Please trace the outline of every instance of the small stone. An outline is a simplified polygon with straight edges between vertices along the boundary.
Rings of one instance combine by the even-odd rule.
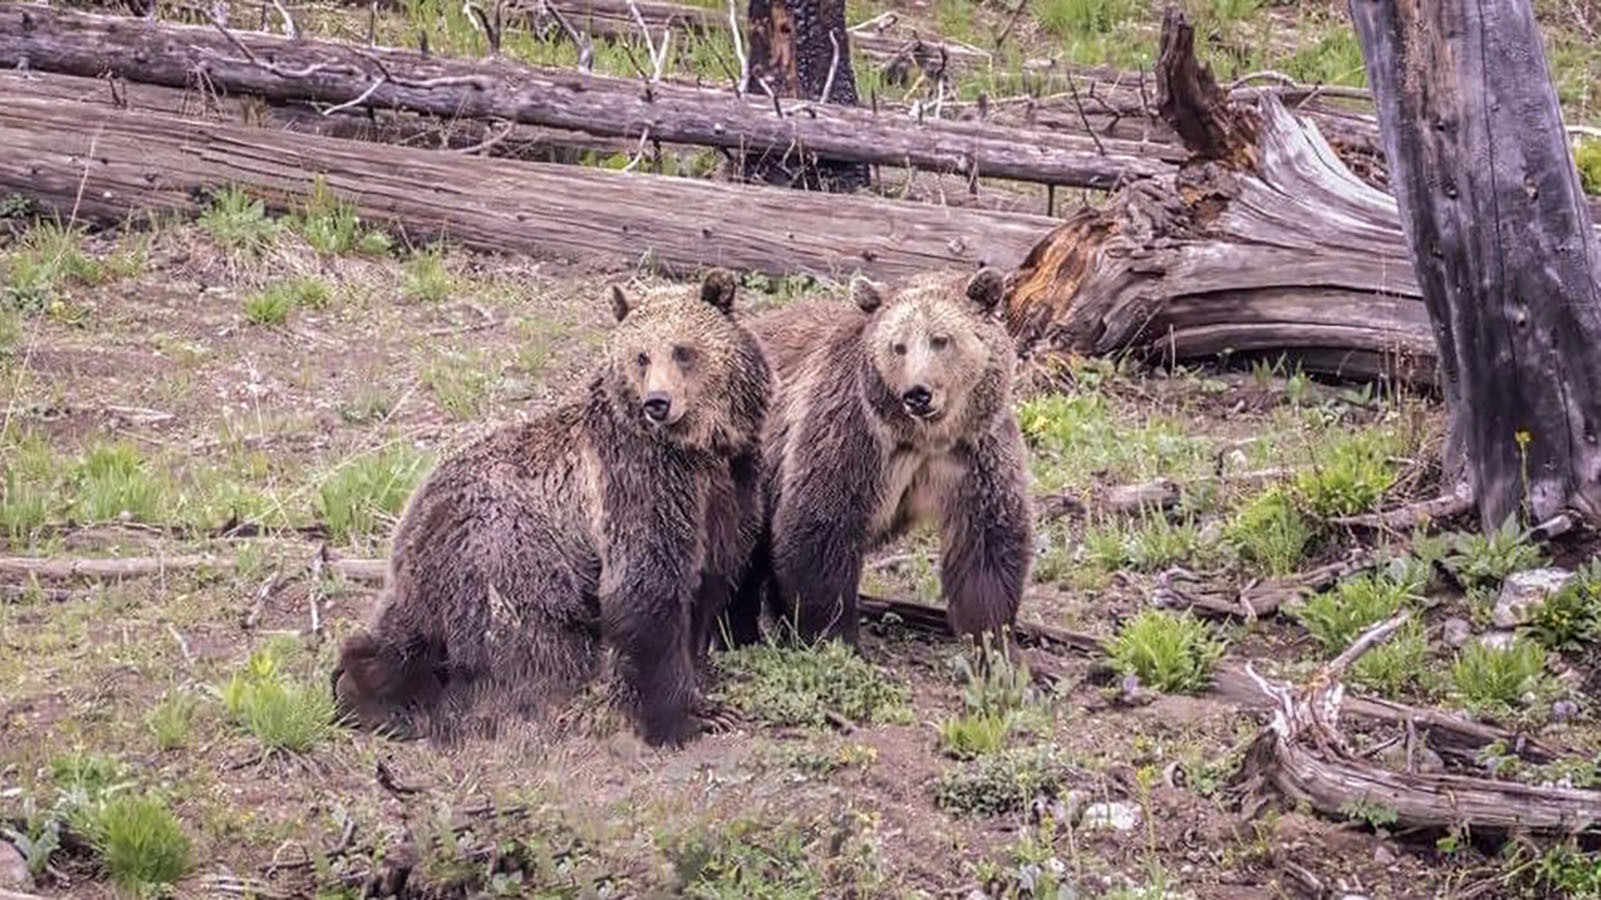
[[[1120,688],[1124,701],[1133,701],[1139,694],[1141,686],[1140,680],[1134,672],[1128,672],[1123,678],[1120,683]]]
[[[1459,617],[1453,617],[1446,620],[1443,626],[1443,632],[1444,640],[1449,646],[1459,648],[1465,645],[1472,637],[1472,625],[1466,620]]]
[[[1552,704],[1550,719],[1557,723],[1565,723],[1578,716],[1579,710],[1578,704],[1571,700],[1558,700]]]
[[[1510,630],[1492,630],[1482,635],[1479,640],[1487,648],[1495,650],[1508,650],[1515,641],[1515,634]]]
[[[0,840],[0,889],[27,890],[33,886],[26,860],[20,851],[7,841]]]
[[[1505,580],[1492,613],[1492,620],[1497,628],[1508,629],[1527,623],[1535,612],[1544,605],[1548,598],[1563,587],[1574,577],[1572,572],[1555,568],[1543,568],[1514,573]]]
[[[1226,457],[1227,469],[1240,470],[1245,468],[1248,464],[1249,460],[1243,450],[1236,448],[1229,452]]]
[[[537,394],[537,388],[531,380],[524,378],[509,376],[501,379],[497,386],[497,391],[503,399],[513,402],[519,402],[531,399]]]
[[[1082,827],[1090,829],[1107,829],[1119,831],[1130,831],[1139,824],[1141,817],[1140,809],[1136,804],[1118,802],[1092,804],[1085,809],[1082,823]]]
[[[1397,860],[1397,855],[1387,847],[1382,844],[1375,848],[1373,859],[1375,863],[1382,866],[1389,866],[1394,864]]]

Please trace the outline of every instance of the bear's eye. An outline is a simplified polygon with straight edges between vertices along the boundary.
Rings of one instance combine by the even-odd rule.
[[[907,352],[907,346],[903,343],[897,342],[892,345],[893,352],[898,355],[905,355]]]
[[[936,336],[930,339],[930,347],[936,351],[942,350],[947,346],[949,339],[944,336]]]
[[[648,367],[650,362],[649,356],[646,353],[640,352],[637,357],[637,362],[640,368],[643,369]]]
[[[690,363],[695,358],[695,352],[692,348],[684,346],[674,346],[672,353],[673,360],[681,365]]]

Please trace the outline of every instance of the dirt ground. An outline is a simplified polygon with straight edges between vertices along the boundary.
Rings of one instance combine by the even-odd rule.
[[[176,225],[48,245],[56,258],[82,259],[41,294],[12,293],[0,350],[6,404],[0,446],[7,555],[62,558],[214,555],[216,565],[111,581],[3,578],[0,599],[0,817],[14,839],[62,821],[63,845],[39,865],[33,891],[61,898],[115,896],[102,849],[72,826],[74,773],[102,764],[173,811],[191,851],[176,896],[350,897],[404,882],[410,896],[1005,897],[1555,896],[1528,876],[1552,844],[1387,829],[1382,814],[1321,815],[1273,800],[1249,818],[1233,785],[1241,754],[1265,718],[1214,692],[1167,693],[1123,680],[1099,657],[1031,651],[1055,686],[1027,691],[1028,726],[1008,733],[1001,750],[1047,754],[1046,777],[989,773],[944,751],[940,727],[965,709],[956,646],[891,620],[865,629],[871,676],[905,693],[894,715],[823,725],[768,723],[749,707],[746,725],[669,753],[644,748],[591,697],[554,727],[445,751],[332,728],[299,749],[276,751],[229,707],[230,686],[265,646],[280,654],[284,680],[309,696],[323,690],[336,645],[372,611],[374,587],[315,571],[319,547],[341,557],[381,557],[399,503],[438,453],[494,424],[539,414],[587,369],[609,318],[606,285],[643,275],[597,265],[388,249],[320,256],[283,220],[254,253],[222,224]],[[1439,412],[1428,400],[1314,383],[1288,369],[1158,372],[1098,361],[1032,379],[1020,406],[1041,498],[1040,552],[1024,619],[1106,638],[1153,601],[1165,570],[1190,566],[1204,585],[1232,591],[1260,576],[1247,562],[1205,550],[1261,484],[1226,473],[1305,465],[1339,435],[1381,428],[1411,436],[1387,502],[1428,493]],[[1301,626],[1283,616],[1213,626],[1228,642],[1222,666],[1249,659],[1273,677],[1301,678],[1322,656]],[[872,593],[938,602],[934,540],[920,533],[872,561]],[[1163,478],[1212,484],[1172,518],[1097,510],[1105,487]],[[1595,764],[1593,709],[1562,725],[1542,715],[1523,727]],[[1431,668],[1449,663],[1441,624],[1472,602],[1446,589],[1424,606]],[[1296,569],[1339,558],[1358,538],[1337,529],[1309,544]],[[740,300],[750,312],[786,302],[800,285],[750,282]],[[13,279],[44,243],[17,227],[2,251]],[[738,706],[741,680],[771,676],[760,662],[724,666],[720,686]],[[938,800],[960,778],[998,813]],[[288,282],[299,286],[281,323],[260,295]],[[1089,516],[1057,516],[1066,495],[1089,507]],[[1403,684],[1401,699],[1452,701]]]

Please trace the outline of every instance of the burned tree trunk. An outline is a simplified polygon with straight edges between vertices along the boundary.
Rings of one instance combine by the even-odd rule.
[[[1432,324],[1449,408],[1448,463],[1458,464],[1477,500],[1483,527],[1493,528],[1520,511],[1538,522],[1571,510],[1593,520],[1601,515],[1601,290],[1601,248],[1594,238],[1530,1],[1412,3],[1396,0],[1353,0],[1351,6],[1378,108],[1381,134],[1415,273]]]
[[[846,27],[844,0],[750,0],[748,16],[750,41],[748,90],[758,95],[804,99],[845,106],[856,106],[858,101]],[[747,160],[747,175],[755,179],[809,189],[851,191],[868,185],[868,167],[859,163],[817,158],[805,146],[779,151],[771,149]]]

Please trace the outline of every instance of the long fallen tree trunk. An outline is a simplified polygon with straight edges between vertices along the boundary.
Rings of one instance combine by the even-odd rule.
[[[780,274],[802,272],[841,276],[857,271],[887,278],[945,266],[1008,265],[1054,223],[1043,217],[911,204],[865,196],[827,196],[774,188],[442,154],[431,151],[326,138],[34,97],[23,88],[0,95],[0,196],[18,193],[80,220],[116,221],[142,211],[198,212],[207,189],[234,183],[261,195],[277,210],[302,204],[319,175],[367,221],[392,223],[415,237],[440,234],[471,248],[638,261],[645,257],[670,270],[686,271],[709,264]]]
[[[489,118],[605,136],[719,147],[741,152],[802,153],[833,159],[1079,187],[1103,188],[1171,172],[1181,150],[968,123],[879,116],[865,109],[737,97],[728,92],[520,66],[500,60],[471,61],[427,56],[406,50],[356,47],[344,44],[70,12],[29,5],[0,5],[0,65],[92,77],[109,72],[131,82],[247,93],[270,100],[319,102],[343,107],[398,108],[449,118]]]

